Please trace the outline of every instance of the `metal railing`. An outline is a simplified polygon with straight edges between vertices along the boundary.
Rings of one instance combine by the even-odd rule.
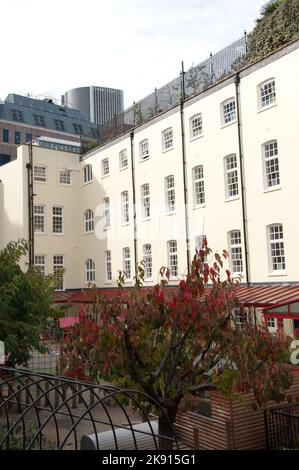
[[[121,443],[119,442],[120,430],[124,430],[127,437],[127,441],[130,449],[148,448],[152,450],[162,448],[161,443],[170,440],[175,448],[179,450],[180,446],[174,428],[172,437],[158,435],[157,427],[150,418],[147,409],[149,401],[154,405],[157,414],[161,415],[165,412],[156,402],[144,393],[136,390],[122,389],[114,387],[109,384],[99,385],[46,374],[39,374],[24,370],[0,367],[0,449],[71,449],[78,450],[86,437],[92,436],[95,449],[103,448],[102,436],[110,431],[110,442],[108,449],[119,449]],[[139,437],[147,436],[146,443]]]
[[[145,122],[164,111],[166,111],[179,104],[182,98],[184,99],[203,91],[210,86],[227,77],[243,67],[245,63],[247,52],[247,36],[246,31],[242,37],[214,55],[210,54],[209,58],[197,65],[192,67],[186,72],[182,71],[180,75],[170,82],[158,89],[156,87],[154,92],[132,105],[123,112],[117,115],[112,119],[96,129],[94,129],[89,137],[94,138],[100,143],[104,143],[116,136],[128,131],[132,128]]]
[[[270,409],[264,411],[267,447],[268,450],[288,450],[299,449],[299,403]]]

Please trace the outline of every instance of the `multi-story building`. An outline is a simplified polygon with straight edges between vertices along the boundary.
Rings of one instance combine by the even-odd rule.
[[[248,67],[145,123],[80,157],[76,153],[33,146],[35,262],[45,274],[63,266],[67,269],[61,289],[85,288],[91,281],[101,288],[116,286],[117,270],[126,271],[126,286],[132,285],[137,261],[144,260],[145,286],[157,283],[160,266],[168,266],[171,271],[171,284],[175,284],[186,272],[196,248],[207,238],[210,247],[215,251],[229,250],[228,267],[233,276],[241,276],[242,283],[291,284],[299,281],[297,243],[299,236],[299,219],[296,215],[295,202],[299,196],[297,177],[298,162],[295,151],[298,146],[297,112],[299,101],[299,41],[295,41],[255,64]],[[2,193],[2,243],[28,235],[27,165],[31,146],[24,145],[19,147],[17,160],[1,167]],[[11,181],[18,182],[17,190]]]
[[[16,158],[17,152],[17,146],[42,136],[46,136],[80,142],[80,136],[90,134],[96,126],[92,123],[77,110],[55,104],[52,99],[45,99],[41,100],[15,94],[9,94],[4,102],[0,102],[0,165],[12,159]]]
[[[90,86],[88,87],[81,87],[72,89],[64,93],[61,98],[65,106],[79,110],[90,122],[101,125],[108,121],[109,121],[124,110],[124,99],[122,90],[95,86]]]

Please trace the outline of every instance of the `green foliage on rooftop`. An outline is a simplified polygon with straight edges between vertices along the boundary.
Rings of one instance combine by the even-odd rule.
[[[257,19],[257,23],[248,40],[248,52],[247,63],[252,63],[258,61],[285,44],[299,37],[299,0],[271,0],[262,7],[260,18]]]

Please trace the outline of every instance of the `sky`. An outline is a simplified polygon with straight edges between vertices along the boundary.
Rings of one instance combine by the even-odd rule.
[[[0,99],[5,99],[9,92],[51,97],[60,100],[61,94],[72,88],[92,85],[123,89],[125,108],[149,94],[179,75],[182,60],[186,70],[208,58],[210,52],[215,53],[243,35],[244,29],[250,31],[254,26],[265,0],[59,0],[0,0],[1,69],[0,80]]]

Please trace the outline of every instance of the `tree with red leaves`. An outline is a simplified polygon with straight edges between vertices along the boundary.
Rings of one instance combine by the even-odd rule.
[[[227,253],[215,254],[210,262],[206,262],[207,257],[211,257],[211,251],[205,243],[204,249],[198,251],[194,257],[190,272],[175,288],[168,288],[169,269],[161,268],[162,281],[151,289],[141,289],[143,271],[140,267],[135,289],[129,293],[125,301],[122,295],[111,301],[98,297],[96,304],[98,319],[98,329],[88,353],[89,361],[96,363],[100,377],[122,386],[133,386],[143,390],[161,406],[165,413],[159,417],[159,434],[171,438],[173,434],[173,427],[180,402],[185,395],[202,390],[216,388],[228,396],[234,397],[239,393],[253,391],[257,402],[261,404],[270,399],[281,400],[283,390],[290,386],[290,377],[282,365],[289,342],[281,336],[273,337],[265,326],[245,323],[242,329],[236,327],[232,310],[237,307],[236,286],[227,270],[223,281],[223,259],[227,257]],[[160,438],[160,448],[171,448],[171,440]],[[76,342],[81,341],[76,334]]]

